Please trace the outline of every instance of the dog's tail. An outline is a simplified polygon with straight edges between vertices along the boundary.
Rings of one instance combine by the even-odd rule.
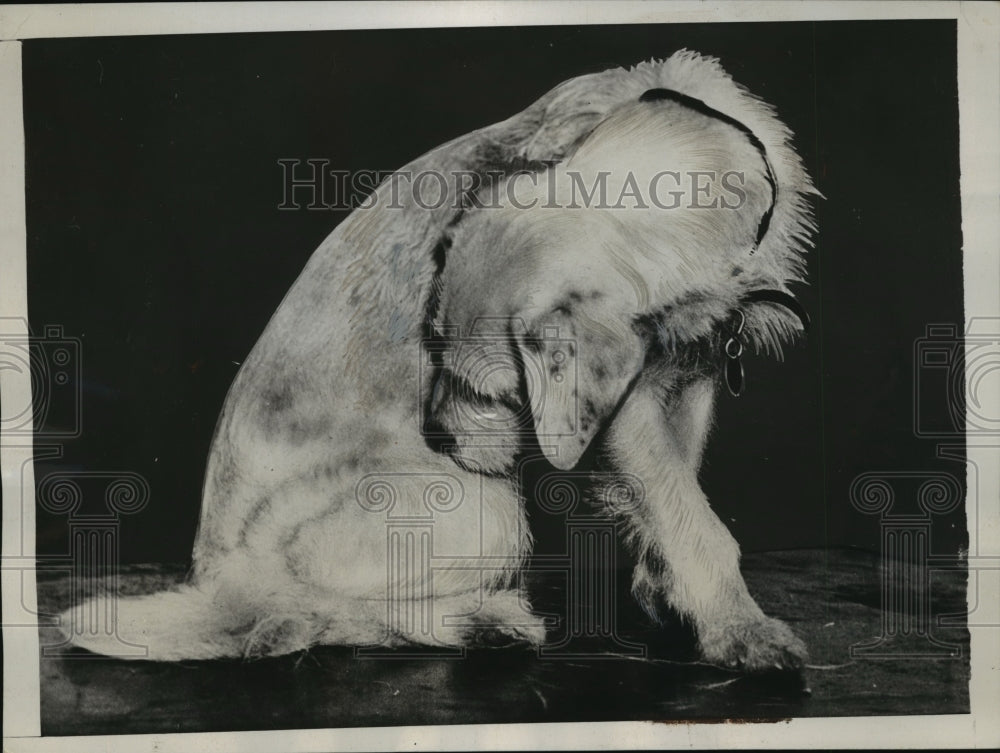
[[[318,644],[357,645],[396,645],[386,636],[385,604],[365,600],[333,599],[340,606],[334,613],[302,608],[309,600],[291,590],[280,595],[270,594],[264,599],[252,599],[245,591],[219,587],[219,583],[210,581],[201,585],[188,584],[166,591],[140,596],[104,596],[91,599],[62,613],[59,624],[66,644],[116,658],[161,661],[200,660],[227,658],[254,659],[297,652]]]
[[[68,643],[98,653],[118,658],[169,661],[188,659],[208,659],[242,656],[245,643],[245,632],[232,622],[232,613],[220,609],[206,593],[195,586],[185,585],[172,590],[141,596],[122,596],[106,595],[90,599],[64,612],[60,617],[60,629]]]

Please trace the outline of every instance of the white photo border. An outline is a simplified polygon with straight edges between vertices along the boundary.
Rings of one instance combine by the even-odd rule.
[[[646,2],[525,2],[453,2],[234,3],[181,3],[66,5],[11,5],[0,9],[0,318],[27,320],[24,135],[21,82],[21,40],[39,38],[351,29],[555,25],[923,19],[957,19],[962,219],[966,316],[1000,317],[1000,4],[972,2]],[[871,747],[992,747],[1000,745],[1000,632],[995,628],[971,629],[972,674],[969,715],[799,719],[767,724],[662,724],[642,722],[476,725],[40,738],[38,630],[4,628],[4,751],[242,751],[527,749]],[[33,481],[30,468],[31,447],[0,437],[3,496],[3,622],[35,612]],[[1000,482],[996,446],[969,437],[969,450],[989,450],[990,463],[977,479],[970,476],[967,506],[979,501],[990,513],[980,516],[977,534],[980,550],[995,567],[982,569],[979,596],[1000,594]],[[30,404],[30,378],[0,369],[0,390],[19,404]],[[978,409],[1000,415],[1000,395],[992,395],[993,404]]]

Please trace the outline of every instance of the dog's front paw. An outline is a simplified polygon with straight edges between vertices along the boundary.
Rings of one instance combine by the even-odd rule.
[[[764,672],[790,670],[801,670],[807,658],[807,647],[784,622],[763,616],[710,628],[702,633],[699,641],[704,658],[711,663],[729,668],[735,668],[749,672]]]

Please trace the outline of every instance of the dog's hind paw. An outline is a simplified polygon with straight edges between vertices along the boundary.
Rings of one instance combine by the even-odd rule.
[[[544,620],[530,612],[530,608],[515,591],[503,591],[488,596],[476,611],[446,619],[445,630],[454,633],[455,644],[475,648],[502,648],[516,646],[537,647],[545,642],[546,629]]]
[[[783,621],[762,616],[747,621],[728,624],[706,630],[699,640],[704,658],[710,663],[749,672],[800,671],[807,659],[807,650],[805,645]]]
[[[315,637],[310,627],[304,620],[291,618],[285,619],[270,617],[258,621],[245,636],[243,644],[243,658],[248,660],[283,655],[308,648],[315,643]]]
[[[532,615],[520,614],[516,622],[491,624],[485,623],[468,628],[468,636],[464,644],[473,647],[503,648],[516,646],[535,647],[542,645],[546,638],[546,628],[542,618]]]

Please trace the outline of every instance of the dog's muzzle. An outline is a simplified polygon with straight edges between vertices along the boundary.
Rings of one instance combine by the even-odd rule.
[[[745,373],[741,358],[744,351],[744,344],[742,338],[744,327],[746,323],[746,316],[741,307],[734,312],[733,323],[730,328],[730,333],[723,346],[723,353],[725,357],[724,375],[728,391],[736,398],[742,393],[745,382]],[[784,291],[765,289],[751,292],[741,300],[741,304],[748,305],[759,303],[771,303],[785,307],[798,318],[804,331],[808,331],[810,324],[808,313],[798,300]]]

